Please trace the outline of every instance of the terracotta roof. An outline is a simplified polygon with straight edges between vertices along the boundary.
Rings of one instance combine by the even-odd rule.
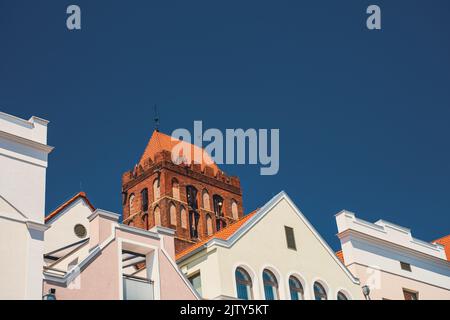
[[[201,163],[202,170],[207,166],[211,167],[216,175],[219,170],[220,170],[208,153],[203,149],[193,144],[187,142],[181,141],[170,136],[155,130],[152,135],[143,154],[138,164],[143,166],[145,160],[150,158],[154,162],[155,155],[159,152],[163,151],[167,151],[171,152],[177,145],[181,143],[182,145],[178,147],[181,150],[179,156],[185,157],[188,164],[192,163],[196,154],[203,155],[200,165]],[[189,150],[190,149],[192,154],[183,154],[183,150]]]
[[[341,262],[345,265],[345,263],[343,253],[341,249],[340,251],[336,252],[336,255]]]
[[[445,248],[446,256],[448,261],[450,261],[450,235],[445,236],[437,240],[433,241],[433,243],[437,243],[443,245]]]
[[[211,236],[195,244],[176,255],[176,260],[178,260],[190,253],[201,247],[211,240],[214,239],[228,240],[234,234],[252,217],[260,210],[258,209],[245,216],[241,219],[228,226]]]
[[[84,192],[80,192],[74,196],[70,199],[64,203],[51,213],[45,217],[45,223],[47,223],[56,216],[69,206],[71,204],[80,198],[84,199],[89,207],[90,207],[92,211],[95,211],[95,208],[87,197],[85,193]]]

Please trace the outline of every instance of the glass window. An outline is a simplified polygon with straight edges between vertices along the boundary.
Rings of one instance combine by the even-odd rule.
[[[141,207],[142,205],[141,209],[143,212],[147,212],[148,210],[149,203],[148,202],[148,189],[146,188],[141,191],[141,201],[142,199]]]
[[[337,300],[348,300],[347,296],[341,291],[339,291],[337,295]]]
[[[247,272],[243,269],[241,268],[237,268],[235,274],[237,290],[237,297],[238,299],[247,300],[252,300],[252,281],[250,277]]]
[[[189,280],[193,287],[201,297],[202,293],[201,278],[201,274],[199,273],[197,273],[193,275],[189,277],[188,276],[188,281]]]
[[[316,282],[314,284],[314,292],[315,300],[327,300],[327,296],[326,291],[322,285],[320,283]]]
[[[419,300],[418,293],[419,292],[415,292],[410,290],[403,289],[404,296],[405,300]]]
[[[295,277],[293,276],[292,275],[289,279],[289,286],[290,290],[291,300],[304,300],[304,291],[300,281]]]
[[[264,270],[263,275],[264,288],[265,296],[266,300],[277,300],[279,299],[278,294],[278,283],[276,278],[272,272],[268,270]]]

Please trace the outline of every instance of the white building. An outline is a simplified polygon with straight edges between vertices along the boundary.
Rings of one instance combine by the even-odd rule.
[[[393,300],[421,300],[450,299],[450,263],[447,259],[444,246],[434,243],[425,242],[414,238],[409,229],[382,220],[372,223],[357,218],[354,213],[343,211],[336,215],[339,238],[343,250],[339,254],[350,271],[361,280],[362,285],[370,286],[370,298],[378,300],[382,299]]]
[[[52,147],[47,146],[47,127],[48,121],[35,117],[25,120],[0,112],[0,285],[0,299],[42,299],[42,275],[44,246],[43,237],[46,227],[44,223],[45,209],[45,194],[47,159]]]
[[[246,216],[239,221],[223,229],[211,237],[178,254],[177,264],[205,299],[281,300],[323,300],[350,299],[359,300],[364,299],[359,282],[340,261],[328,245],[286,194],[282,192],[276,196],[262,208]]]

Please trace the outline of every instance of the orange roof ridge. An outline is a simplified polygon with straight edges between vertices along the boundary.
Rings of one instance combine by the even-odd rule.
[[[246,215],[241,219],[229,225],[218,232],[193,245],[182,251],[176,255],[176,260],[178,260],[190,253],[201,247],[213,239],[227,240],[233,236],[245,223],[259,211],[257,208],[256,210]]]
[[[49,221],[60,213],[79,198],[83,198],[91,209],[93,211],[95,211],[95,208],[87,197],[86,193],[84,192],[80,192],[61,205],[56,209],[55,210],[45,217],[45,223],[49,222]]]
[[[220,170],[217,165],[213,160],[209,154],[202,148],[194,144],[180,140],[156,130],[154,130],[152,135],[148,142],[146,147],[137,165],[143,165],[145,160],[150,159],[154,160],[156,154],[162,151],[167,151],[171,152],[179,143],[184,143],[189,150],[190,147],[191,153],[190,159],[185,154],[184,156],[188,158],[188,162],[192,164],[196,151],[201,153],[203,157],[201,165],[203,170],[207,166],[211,167],[216,175]]]

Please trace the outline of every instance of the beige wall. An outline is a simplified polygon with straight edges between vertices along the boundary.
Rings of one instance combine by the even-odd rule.
[[[297,214],[295,210],[286,199],[282,199],[271,211],[230,248],[216,247],[210,248],[208,255],[202,254],[196,255],[196,259],[190,259],[180,264],[182,271],[190,275],[200,270],[202,282],[203,297],[211,299],[222,295],[233,297],[237,296],[235,287],[234,272],[238,266],[243,266],[253,278],[253,294],[255,299],[263,299],[262,274],[265,267],[269,269],[278,277],[280,299],[290,299],[288,283],[289,276],[294,274],[302,281],[305,292],[305,299],[313,298],[312,287],[314,282],[319,281],[324,285],[328,292],[329,299],[336,299],[337,291],[342,290],[353,299],[364,299],[360,286],[354,283],[344,271],[342,265],[336,262],[334,255],[325,248],[307,225]],[[287,248],[284,226],[294,227],[297,251],[292,250]]]

